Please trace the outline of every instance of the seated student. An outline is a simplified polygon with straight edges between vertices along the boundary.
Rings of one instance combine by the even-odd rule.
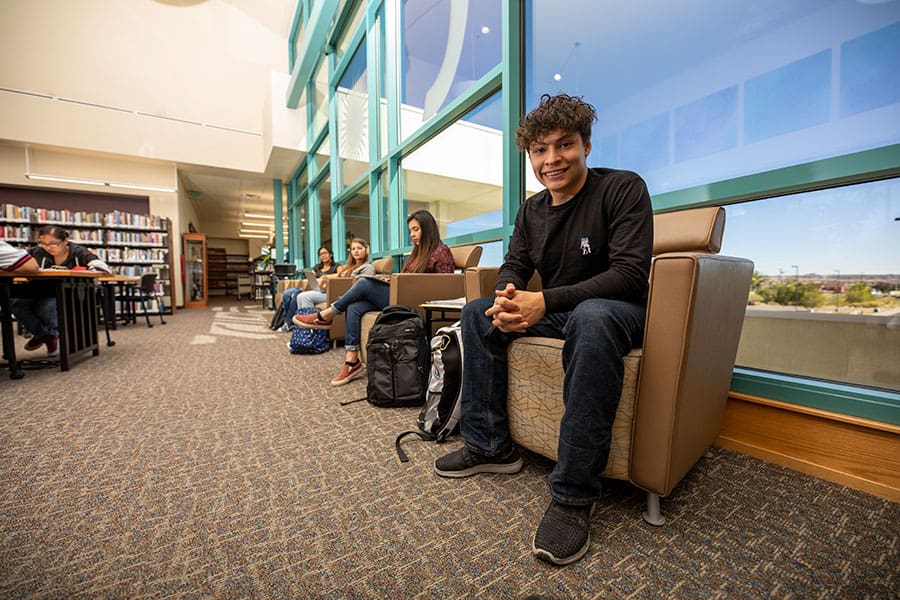
[[[303,291],[301,287],[294,287],[284,291],[282,297],[282,302],[284,318],[284,323],[279,330],[283,332],[291,330],[290,317],[294,315],[298,307],[296,298]],[[333,262],[333,254],[327,247],[321,246],[318,251],[318,256],[321,261],[312,268],[317,278],[321,278],[325,275],[336,273],[337,269],[337,265]]]
[[[346,263],[339,268],[335,275],[339,277],[354,277],[375,275],[375,268],[369,260],[369,245],[367,241],[361,238],[354,238],[350,244],[350,254]],[[298,308],[314,308],[318,304],[326,301],[327,297],[326,293],[329,277],[324,276],[317,278],[321,291],[308,290],[296,296]]]
[[[575,562],[587,552],[590,542],[591,510],[601,495],[601,473],[607,465],[613,424],[623,384],[623,356],[642,342],[653,236],[651,200],[644,181],[634,172],[587,166],[592,125],[597,117],[594,108],[579,98],[562,95],[541,97],[540,105],[523,118],[516,134],[516,145],[527,153],[535,176],[546,188],[530,197],[520,206],[504,263],[500,268],[494,298],[477,299],[465,305],[461,317],[465,376],[462,382],[460,430],[465,445],[435,461],[435,472],[442,477],[461,478],[483,473],[517,473],[524,464],[511,438],[506,404],[508,376],[507,346],[522,335],[565,339],[562,354],[564,371],[563,412],[558,441],[558,460],[549,477],[550,502],[531,541],[535,557],[561,566]],[[541,275],[542,291],[530,293],[525,287],[536,270]]]
[[[24,297],[18,297],[11,300],[11,311],[16,318],[33,337],[25,344],[25,350],[32,351],[39,349],[42,345],[46,345],[49,357],[58,353],[58,329],[56,303],[55,298],[41,293],[34,289]],[[38,245],[28,250],[40,269],[48,269],[54,266],[67,269],[82,267],[95,271],[111,272],[110,267],[95,254],[86,248],[68,241],[69,233],[59,226],[49,225],[41,228],[38,233],[39,239]]]
[[[39,271],[39,266],[33,257],[25,250],[12,246],[4,240],[0,240],[0,270],[25,274],[30,273],[35,273]]]
[[[360,277],[351,288],[328,308],[320,312],[308,315],[296,315],[292,321],[300,327],[325,329],[330,326],[334,315],[346,312],[345,362],[340,372],[330,383],[334,386],[344,385],[363,374],[362,364],[358,357],[361,340],[361,320],[364,313],[383,309],[389,304],[389,278]],[[438,228],[433,216],[427,210],[420,210],[409,216],[407,222],[413,249],[401,272],[406,273],[452,273],[456,266],[450,249],[440,239]]]

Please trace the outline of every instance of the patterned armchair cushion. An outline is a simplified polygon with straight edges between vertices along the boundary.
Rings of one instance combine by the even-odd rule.
[[[509,388],[508,407],[510,429],[513,438],[518,444],[556,461],[560,422],[564,411],[562,354],[563,340],[547,338],[519,338],[511,344],[508,353]],[[635,349],[625,357],[625,369],[622,395],[613,427],[611,449],[608,463],[603,476],[627,481],[630,455],[632,421],[637,380],[642,350]]]

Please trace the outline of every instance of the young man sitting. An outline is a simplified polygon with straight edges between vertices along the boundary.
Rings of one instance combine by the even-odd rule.
[[[461,312],[464,362],[461,432],[465,446],[434,461],[437,474],[444,477],[465,477],[480,473],[516,473],[523,463],[510,437],[507,416],[507,346],[519,336],[538,336],[564,339],[563,358],[565,412],[561,423],[557,462],[549,477],[551,500],[533,538],[532,551],[539,558],[561,566],[579,560],[589,548],[591,508],[601,495],[600,474],[606,466],[611,442],[611,429],[620,397],[624,370],[623,356],[642,342],[653,235],[651,201],[644,181],[634,172],[587,167],[586,159],[591,150],[591,127],[597,116],[593,107],[577,97],[544,95],[539,106],[523,118],[515,136],[518,147],[527,152],[534,174],[546,189],[528,198],[518,211],[509,250],[499,271],[496,296],[469,302]],[[536,269],[542,280],[541,292],[526,292],[526,285]]]

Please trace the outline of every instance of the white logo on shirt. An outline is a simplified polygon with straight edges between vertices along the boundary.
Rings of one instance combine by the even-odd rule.
[[[591,254],[590,242],[588,237],[582,237],[580,241],[580,246],[582,253],[582,255],[586,255]]]

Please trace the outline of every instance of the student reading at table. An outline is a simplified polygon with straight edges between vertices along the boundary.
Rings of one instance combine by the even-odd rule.
[[[11,299],[11,311],[16,318],[32,336],[25,346],[25,350],[34,351],[46,345],[49,356],[57,355],[58,351],[58,330],[56,301],[55,297],[49,296],[38,288],[30,288],[23,296]],[[110,273],[112,269],[95,254],[86,248],[68,241],[69,233],[59,226],[49,225],[41,228],[38,233],[39,239],[38,245],[28,250],[40,269],[60,268],[65,269],[84,269]]]

